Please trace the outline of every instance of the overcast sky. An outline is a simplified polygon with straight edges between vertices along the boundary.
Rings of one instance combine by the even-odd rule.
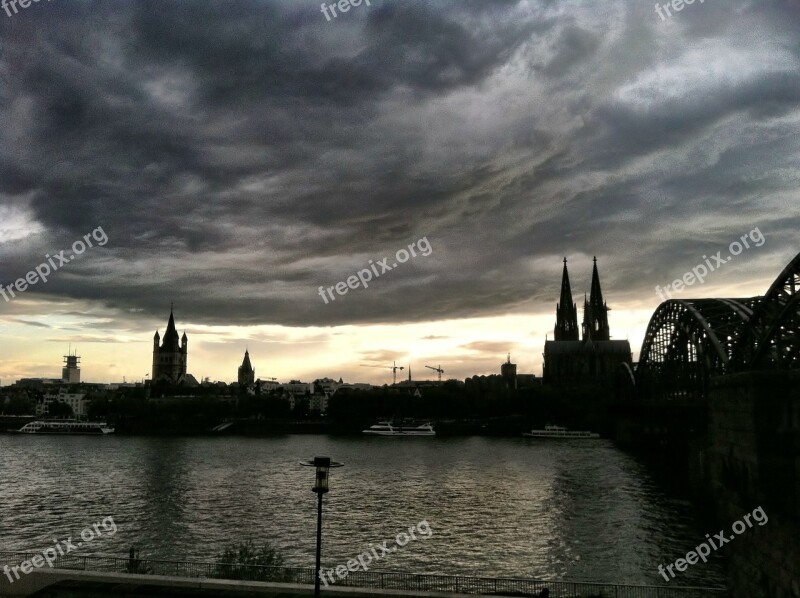
[[[653,287],[669,283],[757,227],[763,239],[675,298],[760,295],[799,249],[800,2],[796,0],[708,0],[661,19],[652,0],[373,0],[327,21],[318,1],[40,1],[9,16],[0,10],[0,283],[8,285],[100,226],[108,238],[7,302],[0,297],[0,379],[5,385],[22,376],[57,377],[70,342],[82,356],[84,381],[140,380],[151,368],[152,333],[164,330],[172,301],[179,331],[189,334],[189,371],[196,376],[231,381],[248,346],[258,377],[390,381],[391,371],[361,365],[412,364],[415,379],[424,377],[424,365],[442,365],[448,378],[497,372],[508,351],[523,372],[541,373],[543,342],[553,329],[563,256],[569,259],[573,291],[580,308],[596,254],[614,338],[630,338],[636,359],[649,316],[661,301]],[[317,293],[378,262],[424,237],[432,249],[327,303]]]

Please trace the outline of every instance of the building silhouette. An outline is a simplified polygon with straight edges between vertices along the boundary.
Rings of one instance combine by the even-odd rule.
[[[610,381],[620,364],[632,362],[632,353],[628,340],[611,340],[607,314],[609,309],[603,298],[597,265],[597,260],[595,256],[589,298],[585,298],[582,328],[582,340],[578,338],[577,312],[576,305],[573,301],[567,266],[567,260],[564,258],[560,299],[556,307],[556,323],[554,333],[555,340],[545,341],[543,378],[545,384],[563,384]]]
[[[168,324],[162,341],[159,346],[160,338],[158,331],[154,334],[153,349],[152,383],[163,382],[170,384],[179,384],[187,381],[188,339],[184,332],[179,344],[179,339],[174,320],[173,312],[171,308]]]
[[[62,382],[69,384],[80,384],[80,358],[76,353],[72,355],[71,351],[69,355],[64,356],[64,366],[62,369]]]
[[[517,365],[511,362],[510,353],[508,355],[507,362],[501,364],[501,376],[509,389],[517,389]]]
[[[255,382],[255,371],[251,363],[248,350],[246,350],[242,364],[238,369],[238,382],[240,386],[249,387],[247,388],[254,386]]]

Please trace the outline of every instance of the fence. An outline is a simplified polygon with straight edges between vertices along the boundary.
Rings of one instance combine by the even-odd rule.
[[[645,586],[584,582],[550,581],[520,578],[493,578],[406,573],[387,571],[350,571],[344,579],[336,579],[336,586],[360,587],[412,591],[428,591],[452,593],[530,597],[538,596],[543,589],[548,589],[550,598],[704,598],[708,596],[727,598],[728,593],[725,589],[677,586]],[[230,579],[304,584],[313,585],[315,576],[313,569],[294,567],[271,567],[252,565],[228,565],[215,563],[103,556],[64,555],[57,558],[54,568],[101,572],[131,573],[185,577]],[[0,552],[0,569],[5,565],[17,565],[41,553],[23,552]]]

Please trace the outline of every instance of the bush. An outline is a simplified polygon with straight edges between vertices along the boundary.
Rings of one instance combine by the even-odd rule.
[[[214,577],[226,579],[265,581],[289,581],[289,573],[282,569],[284,565],[283,556],[274,548],[267,543],[257,548],[251,538],[243,542],[227,546],[217,557]]]

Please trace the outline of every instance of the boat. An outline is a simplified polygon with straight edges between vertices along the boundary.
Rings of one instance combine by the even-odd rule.
[[[430,437],[436,435],[430,422],[422,423],[405,420],[400,423],[395,423],[391,421],[382,421],[362,431],[362,434],[384,436],[407,437]]]
[[[26,434],[52,434],[75,435],[105,435],[114,433],[115,429],[104,422],[80,422],[76,420],[37,420],[28,423],[18,430],[11,430],[15,432]]]
[[[542,430],[533,429],[529,432],[523,433],[524,437],[543,438],[580,439],[595,439],[600,438],[599,434],[594,432],[569,430],[563,427],[552,425],[548,425]]]

